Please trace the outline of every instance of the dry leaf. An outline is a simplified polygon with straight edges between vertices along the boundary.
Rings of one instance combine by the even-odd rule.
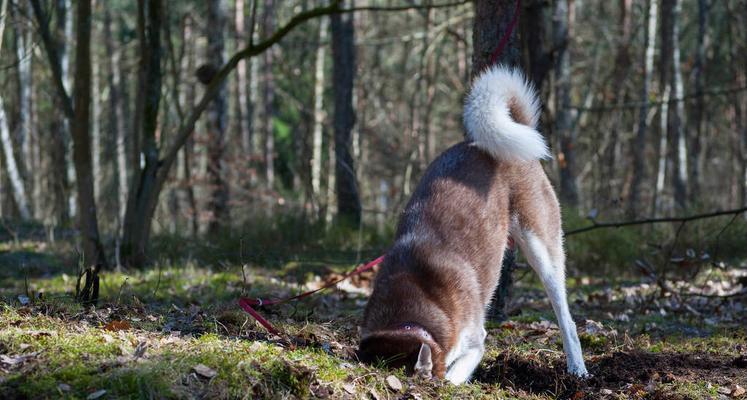
[[[731,386],[731,396],[735,398],[742,396],[747,392],[744,388],[737,384],[735,384]]]
[[[401,382],[397,377],[393,375],[390,375],[385,378],[386,382],[390,389],[394,390],[396,392],[400,392],[403,388],[403,386]]]
[[[128,330],[132,328],[130,323],[127,321],[117,320],[113,320],[104,326],[103,329],[109,331],[115,331]]]
[[[348,383],[343,385],[343,389],[348,393],[351,394],[355,394],[356,392],[356,390],[355,385],[351,384],[352,383]]]
[[[203,364],[198,364],[192,368],[194,372],[203,377],[210,379],[216,376],[217,376],[217,372],[209,367],[208,367]]]
[[[374,389],[372,387],[369,391],[370,397],[374,400],[382,400],[382,396]]]

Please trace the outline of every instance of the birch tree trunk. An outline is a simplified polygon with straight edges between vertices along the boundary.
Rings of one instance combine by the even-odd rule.
[[[31,102],[31,90],[32,74],[31,65],[33,45],[30,36],[25,34],[20,23],[19,15],[13,15],[15,21],[14,28],[14,39],[18,65],[17,69],[18,95],[18,116],[15,136],[20,146],[20,160],[17,160],[17,171],[20,175],[20,184],[24,185],[26,193],[33,192],[33,177],[36,173],[33,164],[32,149]],[[34,215],[34,205],[31,198],[25,197],[28,203],[24,205],[30,216]],[[19,7],[21,13],[25,12],[23,6],[19,4],[13,8]],[[19,14],[19,10],[9,10],[11,14]],[[17,183],[11,185],[16,188]]]
[[[645,49],[643,59],[644,68],[643,71],[643,82],[641,92],[641,105],[639,109],[637,132],[631,148],[633,163],[632,179],[629,191],[628,202],[628,211],[629,215],[634,216],[638,215],[640,208],[640,192],[642,183],[646,172],[644,163],[646,147],[647,116],[648,112],[649,91],[654,59],[656,30],[658,9],[658,0],[648,0],[646,15],[647,20],[644,32],[644,45]]]
[[[5,105],[2,95],[0,95],[0,140],[2,143],[2,149],[8,177],[11,184],[11,190],[14,201],[20,217],[27,220],[31,217],[27,194],[21,175],[15,153],[8,120],[5,110]],[[8,6],[9,0],[4,0],[0,9],[0,51],[2,50],[2,46],[6,23],[8,19],[9,11]]]
[[[228,219],[228,210],[227,206],[229,193],[223,165],[226,126],[227,92],[225,84],[221,84],[219,92],[208,107],[206,117],[208,163],[206,172],[209,189],[209,195],[207,207],[210,214],[210,218],[207,229],[208,234],[216,234]],[[209,0],[208,7],[206,31],[207,41],[207,61],[211,68],[218,69],[224,62],[224,33],[225,17],[224,4],[222,0]]]
[[[572,127],[573,113],[570,107],[571,75],[570,46],[575,13],[573,0],[557,0],[553,24],[554,47],[558,50],[558,56],[555,68],[556,102],[555,130],[560,146],[560,151],[557,156],[560,175],[560,198],[563,203],[571,207],[579,207],[579,195],[576,182],[575,159],[575,131]]]
[[[335,178],[338,219],[357,227],[361,221],[361,207],[356,178],[354,162],[350,152],[351,132],[355,124],[356,115],[353,106],[353,91],[355,72],[355,57],[354,13],[332,14],[331,22],[333,66],[334,116],[333,124],[334,128]]]
[[[21,177],[17,160],[14,152],[14,148],[4,107],[4,101],[0,95],[0,139],[2,142],[2,148],[7,174],[11,184],[12,193],[20,218],[26,220],[31,218],[29,203],[24,183]]]

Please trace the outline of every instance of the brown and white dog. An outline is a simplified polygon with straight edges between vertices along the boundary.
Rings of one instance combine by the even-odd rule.
[[[559,323],[569,372],[578,376],[587,375],[579,341],[566,299],[565,262],[559,205],[551,185],[539,161],[550,156],[543,137],[536,129],[540,107],[535,91],[519,71],[501,67],[492,67],[475,79],[465,104],[464,115],[467,140],[448,149],[429,166],[404,211],[398,226],[395,242],[387,254],[375,281],[373,292],[365,310],[359,354],[363,362],[383,361],[394,367],[405,367],[409,372],[446,379],[456,384],[467,381],[483,357],[486,332],[484,325],[486,312],[499,279],[503,255],[510,235],[516,242],[543,283]]]

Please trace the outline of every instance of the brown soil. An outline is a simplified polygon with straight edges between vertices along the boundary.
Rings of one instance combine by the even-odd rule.
[[[496,383],[520,392],[547,394],[561,398],[599,398],[602,390],[606,389],[617,393],[624,392],[630,397],[660,399],[683,398],[667,396],[653,389],[655,383],[688,382],[705,381],[722,385],[737,384],[747,387],[747,369],[739,358],[712,355],[708,354],[650,353],[637,351],[625,352],[618,351],[607,355],[594,357],[587,365],[592,378],[581,380],[565,373],[565,365],[560,361],[551,363],[538,357],[534,359],[529,359],[510,352],[504,352],[495,359],[487,363],[476,372],[475,381],[487,383]]]

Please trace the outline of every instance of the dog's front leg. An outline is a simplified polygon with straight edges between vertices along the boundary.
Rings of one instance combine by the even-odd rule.
[[[460,384],[465,382],[469,379],[481,360],[485,351],[484,342],[487,333],[481,323],[479,327],[463,331],[456,346],[449,355],[446,360],[448,366],[445,378],[453,384]]]

